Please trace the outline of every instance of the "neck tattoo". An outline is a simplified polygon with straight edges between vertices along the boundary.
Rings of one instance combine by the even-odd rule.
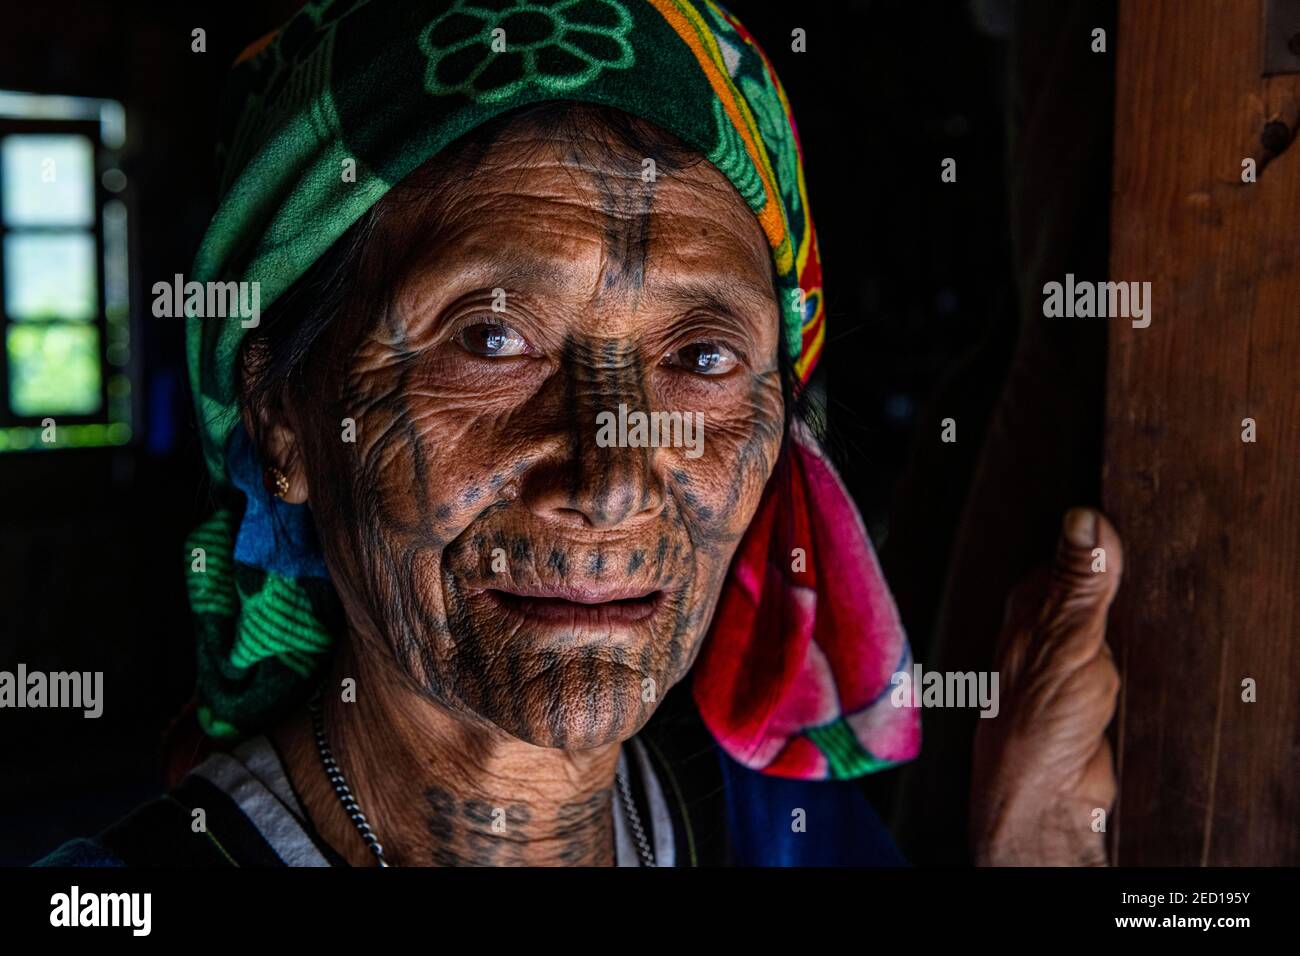
[[[380,867],[392,866],[386,860],[383,846],[365,814],[356,800],[330,748],[325,729],[324,714],[321,702],[324,686],[318,689],[309,702],[314,740],[326,775],[344,810]],[[656,859],[633,799],[624,761],[620,760],[616,775],[625,821],[633,834],[642,866],[656,868]]]

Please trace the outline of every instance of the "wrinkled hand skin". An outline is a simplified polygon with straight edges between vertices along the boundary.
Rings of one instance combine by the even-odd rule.
[[[1105,733],[1115,711],[1120,679],[1105,638],[1107,612],[1121,581],[1123,556],[1119,535],[1105,518],[1091,509],[1072,509],[1066,516],[1055,561],[1018,585],[1009,600],[997,663],[1000,674],[1001,710],[997,717],[979,720],[975,740],[972,782],[971,837],[975,863],[986,866],[1107,866],[1105,834],[1093,831],[1094,811],[1100,807],[1109,816],[1116,794],[1112,749]],[[1106,572],[1093,572],[1093,549],[1105,549]]]
[[[391,192],[366,251],[354,310],[313,356],[304,400],[272,417],[272,457],[290,477],[288,500],[309,502],[351,631],[333,676],[357,678],[357,704],[326,703],[327,722],[344,770],[394,860],[407,864],[581,863],[610,862],[610,791],[619,744],[641,728],[665,693],[687,672],[707,631],[729,563],[778,458],[783,426],[777,303],[767,242],[753,214],[723,176],[708,164],[660,171],[657,183],[642,181],[642,157],[518,133],[497,140],[477,174],[426,202],[416,180]],[[545,630],[495,604],[486,590],[561,585],[662,590],[664,600],[651,618],[620,629]],[[685,448],[598,447],[596,416],[623,403],[631,410],[705,413],[703,455],[687,459]],[[362,864],[367,855],[326,788],[302,717],[279,738],[312,814],[328,839]],[[723,344],[738,360],[725,375],[682,368],[679,356],[700,343]],[[484,323],[507,325],[527,347],[521,354],[484,356],[472,350]],[[372,286],[393,260],[407,277],[395,291]],[[356,443],[340,441],[342,419],[356,420]],[[507,833],[490,830],[492,809],[504,808]],[[506,554],[506,571],[491,567],[497,547]],[[492,310],[497,288],[506,292],[504,311]]]

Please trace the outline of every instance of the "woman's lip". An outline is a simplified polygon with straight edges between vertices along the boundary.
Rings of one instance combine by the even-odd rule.
[[[492,588],[488,590],[520,599],[537,599],[563,601],[581,605],[599,605],[617,601],[630,601],[647,599],[661,593],[652,589],[621,587],[590,587],[579,585],[555,585],[557,586],[533,587]]]
[[[566,587],[548,590],[544,593],[525,593],[500,589],[487,589],[482,593],[505,611],[522,616],[532,621],[558,624],[572,630],[593,628],[603,630],[642,621],[654,615],[661,604],[662,592],[598,590]]]

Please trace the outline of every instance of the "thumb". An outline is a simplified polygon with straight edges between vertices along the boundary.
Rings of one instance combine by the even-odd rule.
[[[1104,515],[1093,508],[1075,507],[1065,513],[1051,574],[1054,588],[1058,593],[1071,592],[1084,592],[1099,597],[1103,595],[1106,603],[1110,603],[1118,587],[1123,568],[1123,549],[1118,533]]]
[[[1106,614],[1118,589],[1123,571],[1123,549],[1117,530],[1099,511],[1089,508],[1073,508],[1065,514],[1055,557],[1050,570],[1049,598],[1047,605],[1056,625],[1051,628],[1063,645],[1068,645],[1072,656],[1086,660],[1104,648]]]

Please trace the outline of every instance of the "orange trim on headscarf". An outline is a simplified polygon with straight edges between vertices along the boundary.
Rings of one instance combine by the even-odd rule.
[[[803,164],[804,156],[801,140],[793,121],[793,112],[787,94],[771,61],[748,29],[734,17],[711,0],[704,0],[718,16],[731,26],[753,51],[762,63],[775,90],[784,113],[790,120],[791,131],[798,159],[797,168],[797,187],[804,219],[800,245],[796,258],[796,272],[802,275],[810,249],[813,231],[807,197]]]
[[[760,176],[765,192],[765,205],[756,215],[777,258],[776,265],[783,276],[794,268],[794,252],[779,195],[775,188],[775,176],[765,151],[754,137],[752,116],[746,116],[749,107],[735,89],[725,71],[719,67],[721,56],[711,32],[695,10],[671,0],[647,0],[659,12],[694,54],[732,124],[740,135],[744,146]],[[707,47],[712,42],[713,52]]]
[[[772,63],[755,38],[743,24],[711,0],[704,0],[718,17],[731,26],[761,62],[788,121],[796,152],[797,187],[803,221],[794,266],[799,286],[807,296],[816,298],[815,311],[803,322],[800,354],[796,363],[796,370],[802,382],[807,380],[822,351],[825,309],[822,297],[822,275],[816,235],[808,200],[804,164],[804,151],[787,94]]]

